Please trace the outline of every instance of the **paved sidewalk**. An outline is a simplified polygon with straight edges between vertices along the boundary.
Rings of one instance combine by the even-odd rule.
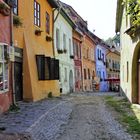
[[[38,102],[30,103],[20,102],[18,103],[20,108],[21,109],[17,112],[8,112],[2,115],[0,115],[0,133],[0,140],[26,140],[31,140],[32,138],[35,140],[47,140],[51,139],[56,135],[59,130],[60,126],[66,123],[69,118],[69,116],[72,111],[72,106],[70,102],[68,103],[70,99],[64,99],[68,97],[63,97],[61,98],[55,98],[43,100]],[[4,135],[4,139],[3,138],[3,133],[10,134],[11,136],[7,135],[7,139]]]

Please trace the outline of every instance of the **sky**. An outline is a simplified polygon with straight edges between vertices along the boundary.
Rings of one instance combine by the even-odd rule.
[[[72,6],[84,20],[88,22],[88,26],[89,30],[93,32],[94,30],[94,34],[101,38],[102,39],[106,40],[107,39],[110,37],[113,37],[115,34],[115,28],[116,10],[117,0],[61,0],[61,1],[66,3]]]

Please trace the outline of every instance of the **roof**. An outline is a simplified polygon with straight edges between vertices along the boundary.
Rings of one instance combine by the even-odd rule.
[[[59,1],[63,7],[63,8],[68,15],[73,21],[77,26],[77,28],[81,30],[82,32],[86,32],[88,30],[87,27],[87,22],[83,20],[83,18],[69,5],[60,1]]]
[[[58,6],[55,0],[47,0],[49,4],[50,4],[52,8],[58,8]]]
[[[116,34],[118,32],[120,32],[121,24],[122,20],[123,10],[124,5],[122,4],[123,0],[117,0],[117,4],[116,15],[116,25],[115,30]]]
[[[76,28],[76,26],[72,19],[70,17],[66,12],[63,7],[60,1],[56,1],[57,4],[60,9],[61,7],[60,13],[71,26],[72,28]]]

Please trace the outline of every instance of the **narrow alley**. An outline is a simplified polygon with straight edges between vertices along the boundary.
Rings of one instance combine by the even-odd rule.
[[[111,115],[110,109],[109,111],[103,101],[104,98],[101,96],[99,96],[104,94],[97,95],[95,96],[81,96],[83,97],[78,96],[78,97],[72,100],[72,101],[75,106],[71,115],[68,125],[67,125],[63,127],[64,131],[64,133],[62,133],[58,139],[59,140],[131,140],[131,139],[130,135],[128,135],[118,122],[114,120],[114,119]]]
[[[0,140],[130,140],[132,139],[130,135],[124,129],[114,118],[111,114],[111,112],[105,104],[104,99],[107,96],[117,96],[118,93],[83,93],[79,94],[74,94],[63,96],[60,98],[53,98],[49,100],[44,100],[40,102],[36,103],[21,103],[20,106],[21,110],[17,113],[17,112],[4,115],[0,118],[0,126],[6,129],[0,134]]]

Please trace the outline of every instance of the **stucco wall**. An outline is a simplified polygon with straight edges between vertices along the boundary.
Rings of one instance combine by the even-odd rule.
[[[70,92],[70,87],[69,83],[70,79],[69,79],[70,77],[69,76],[71,70],[73,74],[72,80],[73,78],[73,90],[74,88],[74,83],[75,85],[74,76],[74,60],[72,59],[70,59],[70,55],[69,42],[69,38],[71,41],[71,50],[73,55],[73,50],[72,33],[72,28],[65,18],[60,14],[59,15],[55,23],[54,24],[54,38],[55,54],[55,58],[59,59],[60,61],[60,82],[62,89],[62,93],[65,94]],[[56,29],[59,29],[60,33],[60,49],[64,50],[63,45],[63,34],[66,34],[66,48],[67,52],[65,53],[59,54],[56,47]],[[65,67],[67,70],[67,80],[65,80]],[[55,18],[58,12],[59,11],[55,11],[54,15],[54,19]]]
[[[108,52],[108,50],[103,47],[104,46],[98,45],[96,47],[96,71],[98,78],[99,76],[99,72],[101,72],[101,78],[103,79],[103,72],[104,74],[104,79],[106,79],[107,78],[106,65],[104,65],[103,61],[99,60],[98,57],[98,50],[101,50],[101,53],[105,54],[104,55],[104,61],[106,61],[106,55]],[[99,90],[102,91],[108,91],[108,83],[107,82],[103,80],[103,81],[100,81],[100,86]],[[101,56],[102,58],[102,55]]]
[[[9,80],[9,88],[7,92],[1,93],[0,94],[0,113],[8,110],[9,107],[12,102],[12,86],[11,81],[12,83],[11,78],[11,64],[9,61],[9,68],[8,66],[9,72],[8,78]],[[0,12],[0,43],[5,43],[9,45],[10,45],[10,16],[3,16]]]
[[[46,56],[54,57],[53,50],[53,42],[51,41],[49,42],[45,39],[47,34],[46,31],[46,11],[49,13],[50,17],[50,34],[51,38],[53,34],[52,31],[53,24],[52,21],[52,8],[46,0],[37,0],[41,6],[41,26],[39,27],[35,26],[34,23],[34,0],[27,1],[25,0],[19,0],[19,7],[18,12],[19,16],[22,20],[23,24],[22,27],[18,28],[14,27],[14,40],[17,40],[17,46],[23,48],[24,55],[23,64],[23,93],[24,99],[29,100],[34,100],[34,101],[47,97],[48,93],[52,92],[54,96],[58,96],[59,94],[59,85],[58,80],[49,80],[41,81],[38,80],[38,76],[36,62],[35,55],[39,54],[43,54]],[[39,29],[43,31],[40,36],[36,36],[35,33],[35,29]]]
[[[95,74],[95,44],[92,39],[91,39],[86,35],[85,35],[83,40],[82,47],[82,66],[83,82],[83,90],[86,91],[93,91],[92,84],[92,82],[93,70]],[[84,69],[86,69],[86,71],[87,79],[84,79]],[[90,80],[88,77],[88,68],[90,71]]]
[[[133,61],[134,57],[135,59],[135,54],[134,54],[137,44],[139,41],[138,37],[136,40],[136,38],[132,40],[132,38],[124,32],[130,27],[130,21],[129,17],[127,17],[125,11],[126,11],[124,8],[122,21],[120,34],[121,40],[121,68],[120,66],[121,71],[120,75],[121,79],[121,86],[122,92],[126,94],[126,95],[132,103],[133,102],[137,102],[137,84],[138,84],[137,82],[138,80],[136,75],[134,78],[135,72],[137,75],[137,69],[136,67],[134,68]],[[129,68],[128,71],[129,71],[127,75],[127,61],[128,63]],[[127,82],[127,78],[128,76],[128,80]],[[127,18],[127,20],[125,19]],[[133,67],[134,69],[133,71]]]

